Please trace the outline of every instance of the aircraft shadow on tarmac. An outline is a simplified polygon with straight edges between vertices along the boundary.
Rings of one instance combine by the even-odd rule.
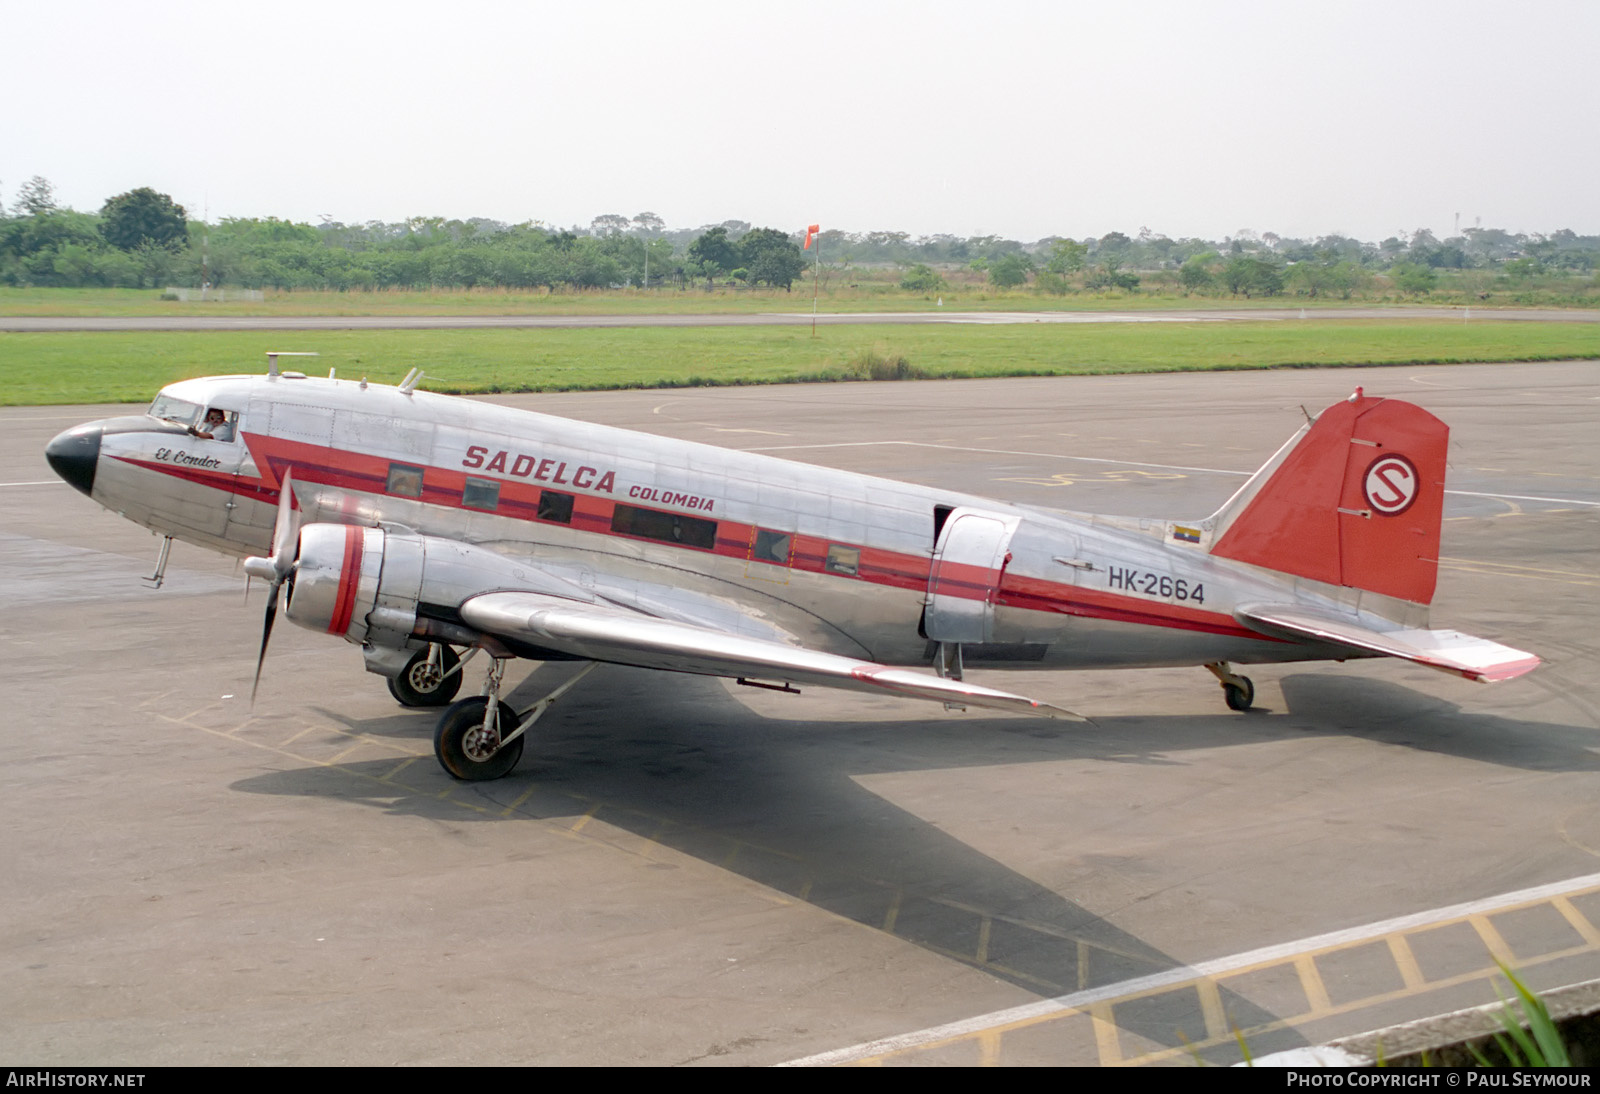
[[[375,792],[374,782],[394,769],[394,760],[338,764],[251,777],[233,785],[250,793],[334,796],[403,814],[502,823],[585,815],[978,969],[1045,997],[1105,986],[1179,966],[1180,962],[865,788],[855,779],[874,774],[1088,758],[1157,765],[1183,763],[1182,751],[1344,733],[1491,763],[1542,770],[1594,770],[1593,730],[1462,714],[1454,704],[1388,682],[1304,674],[1282,679],[1288,715],[1241,718],[1237,715],[1108,718],[1086,727],[1011,718],[850,722],[773,721],[754,714],[711,679],[606,667],[541,722],[517,771],[496,783],[456,784],[455,804],[438,796],[452,782],[429,761],[420,761]],[[1157,1045],[1175,1048],[1206,1040],[1201,1007],[1165,997],[1116,1008],[1117,1025]],[[435,713],[413,710],[349,727],[376,737],[431,738]],[[1246,1030],[1276,1022],[1276,1015],[1226,989],[1222,998],[1231,1024]],[[509,700],[522,707],[572,670],[554,665],[536,670]],[[1253,1052],[1304,1044],[1292,1028],[1250,1038]]]
[[[1478,712],[1466,712],[1457,704],[1388,681],[1310,674],[1285,677],[1279,684],[1299,730],[1356,737],[1471,760],[1534,771],[1571,772],[1600,770],[1600,758],[1593,749],[1600,745],[1600,732],[1591,727],[1514,719]]]

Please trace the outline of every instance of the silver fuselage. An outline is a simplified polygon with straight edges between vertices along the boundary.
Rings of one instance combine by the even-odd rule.
[[[162,394],[236,415],[235,440],[204,440],[151,418],[111,420],[100,436],[90,495],[107,508],[156,532],[237,556],[268,553],[283,473],[290,468],[303,522],[401,525],[417,532],[483,547],[607,600],[647,612],[890,664],[928,664],[939,641],[961,645],[968,663],[994,667],[1117,667],[1269,662],[1345,656],[1318,645],[1267,639],[1233,619],[1236,605],[1284,598],[1353,608],[1363,594],[1208,555],[1209,522],[1138,520],[1062,513],[467,400],[345,380],[239,376],[180,381]],[[476,575],[467,567],[458,577],[463,597],[507,586],[506,574]]]

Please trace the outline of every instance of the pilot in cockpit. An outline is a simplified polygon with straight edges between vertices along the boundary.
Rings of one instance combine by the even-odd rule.
[[[228,420],[226,413],[222,409],[214,407],[207,411],[204,421],[201,425],[192,427],[190,431],[197,437],[227,443],[234,441],[234,424]]]

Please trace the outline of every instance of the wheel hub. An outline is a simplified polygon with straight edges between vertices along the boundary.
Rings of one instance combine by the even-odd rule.
[[[501,740],[497,731],[488,731],[480,724],[468,730],[464,735],[462,741],[462,750],[465,756],[475,762],[485,762],[493,757],[501,748]]]
[[[443,681],[443,674],[438,668],[427,661],[423,661],[414,666],[408,676],[409,683],[413,689],[420,693],[428,693],[437,689]]]

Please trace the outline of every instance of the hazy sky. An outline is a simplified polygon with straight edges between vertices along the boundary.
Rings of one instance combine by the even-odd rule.
[[[195,215],[394,220],[417,214],[587,225],[596,214],[656,211],[674,228],[742,218],[758,225],[1037,237],[1138,231],[1218,238],[1244,228],[1302,237],[1338,231],[1371,240],[1427,226],[1443,238],[1459,222],[1530,232],[1600,232],[1600,1],[1308,2],[849,2],[447,3],[367,2],[151,3],[0,0],[0,201],[35,174],[52,179],[64,204],[95,211],[108,196],[146,185],[171,194]]]

